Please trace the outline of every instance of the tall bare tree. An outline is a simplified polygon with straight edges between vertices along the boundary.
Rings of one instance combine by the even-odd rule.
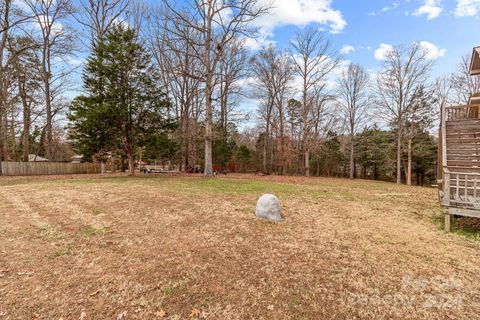
[[[6,123],[6,114],[10,103],[8,95],[9,95],[9,86],[11,81],[10,77],[12,76],[11,70],[11,61],[15,54],[8,50],[8,39],[13,35],[13,30],[29,20],[32,17],[24,14],[15,1],[9,0],[0,1],[0,162],[5,159],[6,153],[6,132],[7,128]],[[0,166],[0,175],[2,174]]]
[[[308,28],[303,31],[295,35],[291,44],[294,50],[293,55],[294,66],[296,74],[301,78],[302,84],[301,90],[303,107],[302,114],[303,138],[304,164],[304,174],[309,177],[310,173],[309,163],[310,161],[309,138],[312,125],[308,117],[311,111],[311,92],[315,86],[321,85],[340,62],[336,52],[333,49],[330,42],[324,38],[320,30],[313,28]]]
[[[11,20],[12,0],[4,0],[0,6],[0,11],[1,15],[0,26],[1,33],[0,44],[0,175],[2,175],[2,167],[1,163],[4,159],[4,145],[3,122],[6,105],[7,95],[7,80],[5,76],[6,64],[4,60],[6,55],[8,34],[11,24]]]
[[[351,63],[346,70],[343,70],[338,80],[338,101],[344,120],[346,124],[350,140],[350,159],[349,176],[352,180],[355,176],[355,160],[354,156],[355,148],[355,137],[359,128],[364,124],[367,116],[367,109],[369,105],[369,77],[367,73],[360,65]]]
[[[471,95],[480,92],[480,76],[470,76],[470,55],[465,55],[461,57],[461,62],[457,66],[457,70],[453,73],[451,78],[452,86],[453,91],[455,100],[452,102],[459,104],[468,104]]]
[[[195,112],[195,107],[203,93],[201,89],[201,78],[193,75],[202,72],[202,63],[192,43],[197,35],[194,30],[186,26],[174,24],[174,17],[164,14],[161,8],[156,8],[150,16],[151,18],[148,25],[149,32],[148,41],[157,65],[161,71],[161,80],[167,94],[173,103],[171,110],[167,111],[167,116],[179,124],[176,136],[180,150],[179,169],[190,167],[192,161],[196,162],[192,142],[197,133],[195,127],[202,113]],[[167,32],[171,29],[175,29],[175,33]]]
[[[187,1],[187,6],[181,9],[175,8],[168,1],[164,0],[164,4],[168,9],[166,13],[175,17],[175,24],[193,29],[196,34],[200,37],[200,41],[192,41],[191,50],[199,55],[203,65],[204,75],[200,76],[204,79],[205,89],[205,176],[213,176],[212,158],[213,124],[213,115],[212,96],[215,84],[215,74],[219,62],[222,58],[224,47],[236,38],[242,36],[252,37],[257,31],[252,27],[252,22],[263,14],[267,13],[270,6],[259,0],[193,0]],[[175,33],[174,29],[170,28],[169,32]]]
[[[75,10],[71,0],[24,0],[34,18],[36,24],[39,29],[39,41],[41,65],[41,75],[43,83],[43,89],[45,97],[46,123],[46,156],[51,162],[53,158],[53,119],[56,113],[54,104],[55,104],[56,91],[60,88],[55,85],[64,81],[68,72],[62,68],[55,68],[54,59],[61,59],[70,54],[73,50],[74,38],[74,29],[68,25],[68,19],[74,14]]]
[[[33,118],[36,107],[43,101],[40,90],[41,86],[40,69],[40,61],[38,55],[38,45],[28,36],[19,36],[15,37],[10,37],[9,44],[9,50],[12,57],[11,62],[13,75],[15,80],[15,85],[17,89],[17,93],[22,109],[22,117],[23,125],[21,142],[22,140],[23,161],[29,161],[30,147],[30,136],[32,123],[35,119]]]
[[[406,117],[405,129],[405,135],[407,147],[407,163],[405,171],[407,185],[412,185],[412,167],[413,145],[413,139],[426,130],[430,129],[437,114],[435,108],[436,103],[433,89],[427,88],[421,83],[417,88],[416,86],[414,93],[410,99],[409,104],[408,113]]]
[[[286,170],[287,123],[286,118],[288,114],[288,101],[292,91],[293,70],[291,66],[292,63],[289,54],[280,51],[273,46],[270,46],[261,50],[253,59],[253,72],[255,76],[255,86],[257,97],[261,99],[262,103],[259,111],[261,116],[265,122],[265,140],[263,144],[263,170],[267,171],[266,161],[267,155],[267,150],[271,141],[272,129],[276,130],[277,143],[279,144],[277,169],[280,174],[284,174]]]
[[[387,52],[381,72],[377,75],[377,85],[376,90],[377,98],[377,104],[380,110],[379,116],[385,120],[390,124],[396,135],[396,182],[401,184],[402,152],[402,143],[404,138],[406,121],[413,105],[410,102],[415,92],[416,88],[427,81],[433,64],[433,60],[429,59],[429,52],[418,43],[414,43],[410,47],[398,46],[394,47],[391,51]]]
[[[130,4],[130,0],[79,0],[80,10],[80,17],[76,20],[91,32],[91,39],[103,39],[105,34],[112,26],[115,22],[119,22],[121,17],[126,11]]]
[[[276,60],[276,49],[272,46],[262,49],[252,60],[252,67],[255,80],[255,85],[254,83],[256,97],[261,101],[259,113],[265,124],[265,131],[262,149],[262,169],[265,173],[269,171],[267,158],[269,158],[267,154],[269,149],[272,122],[272,118],[275,100],[275,93],[274,78],[272,73]]]

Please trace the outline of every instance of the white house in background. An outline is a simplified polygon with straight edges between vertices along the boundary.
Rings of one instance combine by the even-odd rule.
[[[83,155],[75,155],[71,157],[71,162],[74,163],[81,163],[82,158],[83,160]]]
[[[28,158],[29,160],[29,162],[48,162],[48,159],[38,156],[34,154],[29,154]]]

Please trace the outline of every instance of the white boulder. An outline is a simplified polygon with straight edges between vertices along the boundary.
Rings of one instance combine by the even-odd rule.
[[[275,195],[269,194],[264,194],[258,199],[256,207],[256,216],[260,218],[265,219],[269,221],[278,221],[282,220],[280,203],[278,199]]]

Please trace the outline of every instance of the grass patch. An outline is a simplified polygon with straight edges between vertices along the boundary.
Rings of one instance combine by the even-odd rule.
[[[70,249],[67,247],[62,247],[56,251],[55,252],[53,255],[53,259],[54,258],[65,256],[70,254]]]
[[[216,178],[206,179],[200,178],[202,179],[196,179],[186,180],[188,179],[170,181],[168,182],[172,189],[177,189],[180,191],[193,191],[214,193],[233,194],[247,194],[274,193],[278,194],[285,193],[300,193],[302,190],[291,185],[282,183],[277,183],[268,181],[233,179],[220,179]]]
[[[92,214],[95,215],[99,215],[103,213],[103,210],[99,208],[92,208]]]
[[[38,231],[43,240],[48,241],[56,241],[64,239],[65,235],[61,228],[58,226],[52,226],[48,224],[45,224],[38,227]]]
[[[183,282],[180,282],[176,283],[171,283],[166,286],[162,288],[162,291],[165,296],[173,296],[178,294],[182,292],[184,288],[184,284]]]
[[[98,235],[102,235],[106,233],[106,228],[96,228],[92,226],[86,226],[80,230],[80,232],[83,236],[90,237],[96,236]]]

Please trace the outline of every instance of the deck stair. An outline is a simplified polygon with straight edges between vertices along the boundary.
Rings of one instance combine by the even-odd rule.
[[[440,197],[446,216],[446,226],[448,216],[448,225],[449,223],[450,215],[460,215],[474,217],[480,217],[480,119],[479,115],[480,107],[476,105],[468,105],[466,106],[442,107],[441,132],[440,140],[442,157],[441,161],[442,165],[442,178],[440,181]]]
[[[446,107],[443,103],[441,109],[441,118],[439,140],[439,194],[445,217],[445,230],[450,231],[450,215],[457,215],[473,217],[480,217],[480,107],[479,103],[480,93],[474,92],[471,96],[467,105],[461,106],[452,106]],[[480,75],[480,47],[473,48],[469,73],[472,77]]]

